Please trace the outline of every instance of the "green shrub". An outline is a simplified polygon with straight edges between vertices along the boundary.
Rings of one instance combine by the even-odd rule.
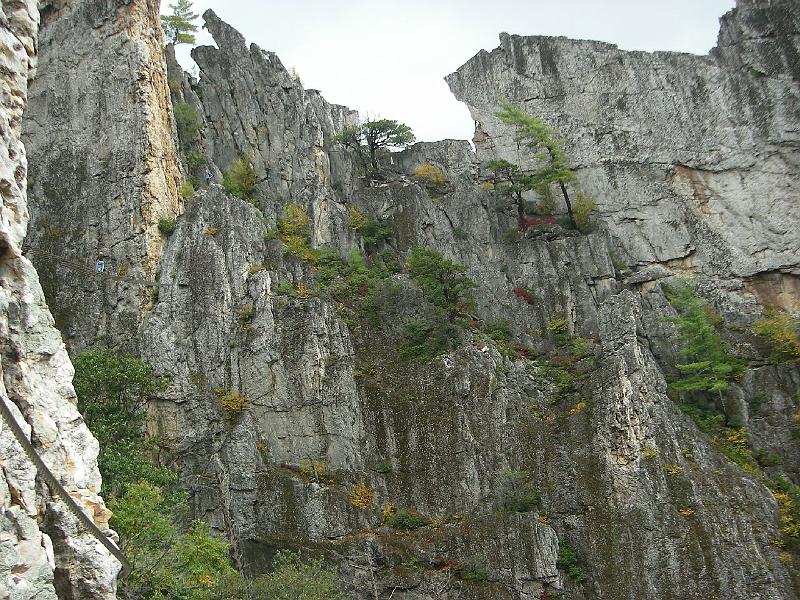
[[[565,572],[572,579],[577,582],[585,580],[586,576],[582,569],[578,563],[577,554],[574,548],[563,540],[559,540],[559,551],[557,563],[557,567]]]
[[[498,349],[503,355],[511,357],[516,356],[514,337],[507,322],[505,321],[488,321],[485,328],[486,333],[497,345]]]
[[[351,206],[348,210],[348,216],[349,224],[350,228],[356,231],[361,231],[367,220],[367,217],[360,211],[355,207]]]
[[[181,145],[184,149],[188,148],[195,139],[201,127],[200,117],[192,105],[187,102],[182,101],[175,103],[173,109],[179,138]]]
[[[549,365],[544,365],[540,371],[543,377],[551,381],[555,387],[555,394],[559,398],[574,391],[576,385],[575,378],[571,372],[562,367]]]
[[[310,221],[307,213],[299,204],[291,203],[285,207],[282,217],[277,222],[277,236],[286,246],[285,253],[293,255],[306,262],[316,263],[320,254],[310,246]]]
[[[103,481],[103,493],[113,514],[109,525],[119,533],[121,547],[133,567],[124,585],[125,598],[183,598],[189,600],[214,600],[228,596],[217,595],[214,589],[226,582],[236,585],[245,583],[232,567],[227,543],[212,535],[209,526],[200,521],[194,521],[187,529],[181,526],[188,511],[185,494],[170,489],[178,479],[175,473],[154,463],[150,457],[155,455],[153,443],[144,436],[144,410],[149,400],[163,391],[167,384],[165,379],[156,377],[151,366],[126,355],[106,350],[85,350],[74,358],[75,373],[74,385],[78,398],[78,407],[87,425],[100,443],[98,462]]]
[[[382,222],[369,218],[362,213],[355,207],[349,207],[349,224],[351,228],[361,234],[364,244],[365,250],[369,253],[392,238],[392,229],[389,223]]]
[[[187,200],[193,196],[195,192],[194,184],[190,181],[185,181],[181,186],[179,190],[180,197],[184,200]]]
[[[238,198],[247,200],[251,197],[257,183],[257,179],[255,169],[249,157],[243,156],[233,162],[229,170],[223,177],[223,186],[228,193]]]
[[[335,570],[324,567],[321,559],[303,560],[300,554],[281,549],[276,555],[273,561],[273,572],[260,576],[249,582],[236,576],[231,583],[219,587],[219,600],[259,600],[263,599],[278,600],[345,600],[345,596],[339,591],[337,583],[339,579]]]
[[[549,320],[547,324],[547,329],[557,335],[562,334],[568,333],[568,322],[564,319],[554,318]]]
[[[229,546],[226,542],[212,535],[209,526],[201,521],[194,521],[185,533],[179,526],[176,515],[187,510],[185,500],[164,494],[162,490],[146,481],[130,485],[123,497],[109,499],[109,507],[115,512],[110,524],[120,535],[121,546],[134,568],[125,582],[125,598],[184,598],[196,600],[213,600],[213,587],[239,578],[228,556]]]
[[[800,362],[800,321],[783,312],[772,309],[766,311],[764,319],[760,320],[754,324],[753,331],[757,334],[768,338],[773,346],[772,353],[770,358],[775,362],[795,361]]]
[[[192,150],[185,153],[185,157],[187,162],[188,167],[191,172],[195,172],[201,167],[207,163],[208,161],[205,155],[201,152],[197,150]]]
[[[395,529],[411,530],[426,526],[431,523],[430,519],[414,511],[403,509],[399,509],[386,519],[386,524]]]
[[[216,394],[219,400],[220,407],[228,419],[232,419],[241,414],[247,402],[246,397],[237,391],[231,391],[219,390]]]
[[[245,323],[252,321],[255,315],[255,309],[253,303],[247,303],[235,311],[237,318],[240,322]]]
[[[591,217],[596,207],[596,203],[593,199],[586,197],[583,193],[578,192],[575,204],[573,208],[573,215],[576,227],[582,233],[589,233],[593,228],[591,221]]]
[[[426,187],[435,191],[441,192],[445,187],[447,180],[446,175],[440,167],[431,163],[425,163],[416,167],[415,172],[416,178]]]
[[[167,384],[166,380],[155,375],[151,366],[125,354],[118,354],[110,350],[84,350],[74,358],[75,375],[73,381],[78,399],[78,407],[87,425],[100,444],[98,463],[102,476],[104,494],[118,494],[130,484],[143,480],[152,482],[157,485],[166,485],[174,481],[174,475],[166,469],[153,465],[148,456],[153,444],[144,436],[145,415],[144,410],[149,400],[164,390]]]
[[[452,317],[472,308],[473,300],[470,290],[476,287],[475,283],[465,275],[466,268],[445,258],[440,254],[428,248],[415,248],[406,264],[410,275],[422,289],[426,299],[434,305],[448,311]]]
[[[459,346],[462,338],[462,332],[460,328],[451,322],[443,312],[435,313],[433,318],[427,320],[417,319],[406,324],[404,328],[404,336],[398,349],[400,356],[404,358],[430,360]]]
[[[280,296],[284,296],[297,297],[297,291],[294,285],[290,282],[283,282],[275,288],[274,294]]]
[[[167,236],[172,234],[175,230],[177,226],[174,218],[163,217],[159,219],[158,224],[158,229],[160,233]]]
[[[392,228],[389,223],[382,222],[371,219],[368,219],[361,228],[360,232],[364,241],[365,250],[370,253],[383,244],[391,240],[393,235]]]

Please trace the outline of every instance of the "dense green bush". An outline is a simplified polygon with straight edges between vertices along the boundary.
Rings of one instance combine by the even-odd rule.
[[[173,108],[178,134],[181,145],[184,150],[188,149],[194,142],[201,127],[200,117],[191,104],[183,101],[175,103]]]
[[[319,252],[310,246],[310,221],[307,213],[303,207],[294,203],[290,203],[284,209],[282,217],[277,220],[277,231],[273,234],[284,243],[286,247],[284,252],[297,257],[303,261],[315,264],[319,257]]]
[[[257,184],[257,179],[255,169],[249,157],[243,156],[233,162],[229,170],[224,174],[223,181],[223,186],[228,193],[240,199],[250,199]]]
[[[410,275],[422,289],[426,299],[434,305],[447,311],[452,316],[456,316],[472,308],[473,302],[470,290],[476,287],[475,283],[465,275],[466,267],[457,264],[445,258],[440,254],[428,248],[415,248],[406,264]]]
[[[217,588],[220,600],[344,600],[345,596],[339,590],[337,585],[338,577],[334,570],[324,567],[321,559],[302,560],[300,554],[284,550],[277,553],[273,563],[273,571],[252,581],[246,581],[240,578],[235,578],[225,585]]]
[[[755,323],[753,327],[754,332],[769,339],[772,345],[772,352],[770,358],[775,362],[795,361],[800,362],[800,321],[783,312],[775,310],[767,310],[764,318]]]
[[[159,232],[163,234],[168,236],[174,232],[177,226],[175,218],[164,217],[159,219],[158,224],[158,228]]]
[[[350,207],[349,212],[349,224],[351,228],[361,234],[364,244],[365,250],[370,253],[386,242],[390,241],[393,234],[391,224],[370,218],[365,215],[355,207]]]
[[[210,600],[216,596],[212,588],[237,575],[228,556],[229,544],[212,535],[209,526],[201,521],[194,521],[186,532],[180,529],[176,513],[187,511],[185,501],[165,495],[161,489],[147,481],[130,485],[120,498],[111,498],[108,503],[114,514],[111,523],[120,536],[121,545],[132,566],[131,574],[123,584],[120,597],[153,599],[184,598],[195,600]]]
[[[187,200],[193,196],[195,192],[194,184],[190,181],[185,181],[181,186],[179,190],[180,195],[183,200]]]
[[[415,171],[415,175],[419,182],[427,188],[431,192],[438,194],[446,192],[447,177],[442,168],[437,165],[430,163],[424,163],[416,167]]]
[[[589,233],[593,228],[591,218],[597,205],[593,199],[586,196],[580,191],[577,195],[575,205],[573,209],[573,215],[576,227],[581,233]]]
[[[130,483],[145,480],[165,486],[174,480],[174,476],[170,471],[154,465],[147,455],[153,450],[152,443],[144,437],[145,407],[150,398],[156,395],[166,387],[166,381],[155,376],[151,366],[128,355],[114,353],[110,350],[85,350],[74,358],[75,375],[74,385],[78,398],[78,408],[88,426],[100,443],[98,462],[103,479],[103,493],[113,495],[119,493]]]
[[[577,582],[583,581],[586,577],[583,569],[579,566],[578,561],[577,554],[574,548],[563,540],[559,540],[559,550],[557,563],[557,567],[565,572],[572,579]]]
[[[401,341],[398,349],[401,356],[405,358],[430,360],[459,346],[463,336],[461,328],[449,320],[444,312],[436,312],[433,316],[427,319],[415,319],[405,325],[405,336]]]
[[[403,509],[399,509],[386,519],[386,524],[395,529],[411,530],[426,526],[431,523],[430,519],[414,511]]]

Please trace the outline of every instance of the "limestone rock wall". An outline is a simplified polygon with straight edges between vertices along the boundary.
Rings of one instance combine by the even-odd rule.
[[[560,132],[584,189],[598,201],[602,221],[624,250],[621,260],[638,267],[659,263],[670,269],[718,278],[734,278],[750,292],[763,297],[757,282],[768,280],[779,289],[771,296],[795,311],[800,244],[797,156],[800,115],[796,63],[799,20],[796,2],[787,1],[764,3],[744,1],[722,20],[719,46],[707,57],[665,52],[628,52],[608,43],[501,34],[501,47],[475,56],[447,79],[454,94],[467,104],[478,125],[475,141],[480,160],[502,157],[520,164],[529,158],[515,144],[512,130],[495,116],[502,97],[539,116]]]
[[[28,224],[26,152],[20,138],[29,82],[36,68],[36,41],[39,18],[36,2],[6,1],[0,12],[0,45],[3,49],[0,82],[0,333],[0,400],[10,409],[28,439],[65,488],[82,505],[100,528],[107,529],[110,513],[99,496],[100,478],[96,461],[98,446],[77,412],[71,382],[73,371],[59,333],[55,328],[34,268],[20,253]],[[0,597],[17,600],[38,598],[115,599],[117,563],[100,544],[86,532],[60,501],[54,498],[14,436],[5,419],[0,426]]]

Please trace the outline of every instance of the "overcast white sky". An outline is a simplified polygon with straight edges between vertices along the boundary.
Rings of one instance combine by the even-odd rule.
[[[278,54],[287,69],[296,68],[305,87],[319,89],[328,101],[355,108],[363,115],[397,119],[413,127],[419,140],[431,141],[446,138],[471,139],[474,127],[466,107],[453,97],[443,79],[483,48],[489,51],[499,45],[498,32],[505,31],[522,35],[555,35],[612,42],[625,49],[646,50],[671,50],[705,54],[716,44],[719,17],[734,6],[734,0],[408,0],[303,0],[266,2],[262,0],[194,0],[194,10],[201,15],[209,7],[243,34],[248,41]],[[179,47],[179,58],[186,67],[190,64],[187,46]],[[213,44],[206,31],[200,31],[197,44]],[[167,12],[168,0],[162,1],[162,12]]]

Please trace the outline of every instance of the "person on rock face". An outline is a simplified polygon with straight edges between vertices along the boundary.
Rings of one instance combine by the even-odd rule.
[[[209,186],[214,177],[214,174],[212,170],[207,166],[205,170],[204,177],[206,185]]]
[[[98,256],[96,263],[96,269],[98,273],[104,273],[105,269],[105,261],[104,256],[101,252]]]

